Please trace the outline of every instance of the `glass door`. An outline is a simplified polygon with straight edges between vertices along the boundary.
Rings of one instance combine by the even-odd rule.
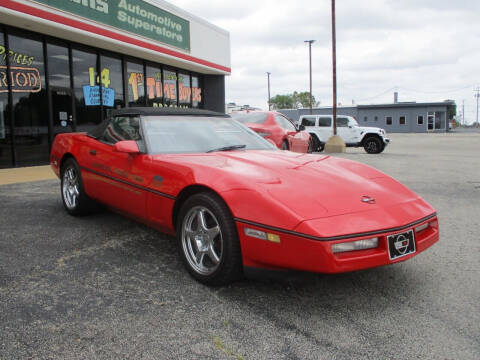
[[[60,133],[75,132],[75,123],[73,113],[73,97],[72,90],[69,88],[51,87],[50,90],[52,115],[53,119],[53,137]]]
[[[428,112],[427,121],[427,131],[434,131],[435,125],[435,112]]]

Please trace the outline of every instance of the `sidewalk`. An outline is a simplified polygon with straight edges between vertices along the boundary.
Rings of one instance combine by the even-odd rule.
[[[8,184],[30,182],[45,180],[56,179],[56,177],[49,164],[44,166],[24,167],[20,168],[0,169],[0,185],[4,185]]]

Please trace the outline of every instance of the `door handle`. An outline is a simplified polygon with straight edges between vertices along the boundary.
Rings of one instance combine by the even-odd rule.
[[[91,149],[93,150],[90,150],[90,154],[95,156],[97,154],[95,150]]]

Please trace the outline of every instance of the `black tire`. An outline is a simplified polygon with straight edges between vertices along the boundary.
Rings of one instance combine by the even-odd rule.
[[[203,284],[214,286],[226,285],[243,277],[243,267],[240,244],[234,220],[230,211],[222,199],[215,194],[207,192],[202,192],[192,196],[181,206],[177,222],[177,243],[179,252],[183,262],[190,275]]]
[[[315,146],[315,141],[313,137],[311,137],[311,139],[309,141],[307,152],[308,153],[313,153]]]
[[[319,144],[317,148],[318,153],[319,152],[322,152],[324,149],[325,145],[323,144]]]
[[[287,140],[284,140],[282,143],[281,149],[284,150],[289,150],[289,145]]]
[[[97,208],[97,204],[85,194],[80,169],[77,162],[73,158],[69,158],[62,164],[61,173],[61,194],[64,207],[69,214],[75,216],[79,216],[91,214]]]
[[[384,147],[380,138],[376,136],[371,136],[367,138],[363,141],[363,146],[366,152],[370,154],[377,154],[382,152],[384,148]]]

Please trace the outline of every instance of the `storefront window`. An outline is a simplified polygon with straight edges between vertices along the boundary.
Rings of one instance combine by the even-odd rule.
[[[177,107],[177,76],[175,71],[164,70],[163,72],[164,88],[165,106],[172,107]]]
[[[45,87],[45,75],[43,49],[42,41],[33,40],[33,36],[24,37],[15,35],[9,35],[9,53],[13,98],[13,102],[15,145],[17,157],[16,161],[18,166],[25,166],[43,163],[48,163],[49,157],[48,124],[48,104]]]
[[[178,78],[178,84],[179,90],[178,88],[179,96],[179,106],[182,107],[190,107],[191,105],[191,94],[190,79],[190,75],[188,74],[183,73],[179,73]]]
[[[74,87],[77,131],[87,132],[101,122],[100,105],[99,80],[97,70],[97,55],[94,53],[74,49],[72,52]]]
[[[128,103],[129,107],[145,106],[145,88],[144,75],[143,64],[139,63],[127,62],[128,93]]]
[[[54,87],[70,88],[70,74],[69,61],[68,48],[65,46],[60,46],[48,43],[47,45],[48,67],[48,72],[49,86]]]
[[[10,123],[7,109],[8,103],[8,87],[5,81],[0,81],[0,168],[8,167],[12,166],[11,138]],[[0,32],[0,79],[6,79],[7,70],[6,65],[6,56],[7,52],[4,45],[4,34]]]
[[[147,93],[147,106],[156,107],[163,107],[163,96],[162,73],[160,67],[148,66],[147,65],[146,70],[147,79],[146,77]]]
[[[107,56],[101,56],[101,79],[103,88],[102,99],[105,112],[109,109],[116,109],[125,107],[123,85],[123,80],[122,61],[118,58]]]
[[[192,107],[195,108],[199,108],[202,100],[202,94],[199,79],[197,76],[192,76]]]

